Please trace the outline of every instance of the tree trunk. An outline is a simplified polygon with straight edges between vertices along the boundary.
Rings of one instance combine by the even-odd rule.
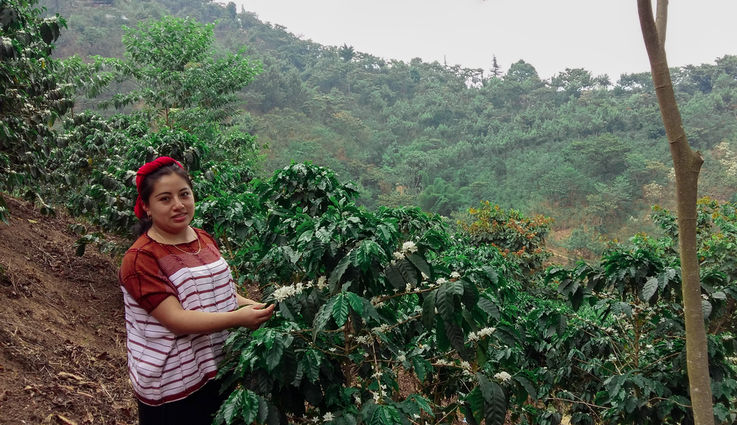
[[[694,421],[696,425],[714,425],[712,394],[710,384],[708,353],[706,335],[702,310],[696,235],[697,219],[697,182],[703,159],[699,153],[692,150],[688,143],[676,101],[667,63],[664,45],[668,0],[658,0],[657,25],[654,21],[651,0],[637,0],[638,10],[641,27],[651,67],[652,76],[657,96],[675,170],[680,254],[682,273],[682,286],[686,333],[687,368]]]

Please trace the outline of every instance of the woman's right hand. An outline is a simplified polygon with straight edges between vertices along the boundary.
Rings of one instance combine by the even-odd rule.
[[[273,315],[274,305],[268,305],[261,303],[252,304],[246,305],[232,312],[238,316],[236,320],[239,326],[247,327],[252,330],[257,329]]]

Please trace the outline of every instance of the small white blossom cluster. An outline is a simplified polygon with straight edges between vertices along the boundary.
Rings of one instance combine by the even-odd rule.
[[[397,361],[401,362],[405,362],[407,360],[405,354],[403,353],[397,356]]]
[[[468,336],[468,341],[476,341],[480,340],[480,339],[490,335],[495,331],[495,327],[487,327],[482,329],[477,332],[471,332]]]
[[[382,301],[380,296],[375,296],[371,298],[370,302],[376,309],[381,308],[384,306],[384,302]]]
[[[460,278],[462,276],[457,271],[453,271],[450,275],[451,278],[456,279]]]
[[[281,302],[290,297],[301,294],[305,287],[303,283],[300,282],[295,285],[289,285],[280,287],[275,290],[272,295],[277,302]]]
[[[372,329],[372,332],[375,333],[386,333],[390,328],[391,327],[387,324],[381,324],[381,325]]]
[[[326,276],[320,276],[319,279],[318,277],[317,288],[321,290],[326,288],[327,286],[327,280]]]
[[[300,282],[293,285],[288,285],[276,288],[272,295],[277,302],[281,302],[290,297],[301,294],[306,289],[316,287],[321,290],[327,288],[327,280],[326,276],[319,276],[316,286],[311,280],[306,283]]]
[[[508,373],[504,371],[497,373],[494,376],[494,378],[503,382],[506,382],[511,379],[511,375]]]
[[[446,283],[448,282],[446,278],[441,277],[437,279],[436,282],[437,285],[441,285]]]
[[[327,412],[323,417],[323,422],[325,423],[333,421],[334,417],[334,416],[331,412]]]
[[[368,335],[363,335],[355,338],[355,341],[359,344],[364,344],[362,345],[368,344],[372,341],[372,337]]]
[[[414,242],[410,241],[408,241],[403,243],[401,250],[401,251],[404,255],[409,254],[417,252],[417,247]]]
[[[455,366],[453,363],[444,359],[438,359],[435,363],[436,365],[443,366]]]
[[[400,251],[395,251],[392,255],[393,257],[392,264],[396,264],[396,261],[402,260],[409,254],[417,252],[417,247],[415,243],[411,241],[408,241],[403,243]]]

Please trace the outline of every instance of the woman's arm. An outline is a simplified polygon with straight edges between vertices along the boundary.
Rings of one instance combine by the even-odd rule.
[[[258,302],[251,299],[247,298],[244,297],[239,294],[236,294],[237,302],[238,306],[240,307],[259,304]]]
[[[228,312],[209,312],[183,309],[176,297],[170,295],[156,307],[150,314],[172,332],[178,335],[191,334],[206,334],[234,327],[242,326],[254,330],[271,317],[274,307],[273,305],[265,308],[265,304],[253,303],[236,310]]]

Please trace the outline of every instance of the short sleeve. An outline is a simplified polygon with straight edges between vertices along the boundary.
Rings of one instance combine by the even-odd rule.
[[[120,283],[137,303],[149,313],[155,309],[163,300],[170,296],[177,296],[177,293],[167,277],[162,272],[156,259],[148,252],[137,249],[130,249],[123,258],[119,274]]]

